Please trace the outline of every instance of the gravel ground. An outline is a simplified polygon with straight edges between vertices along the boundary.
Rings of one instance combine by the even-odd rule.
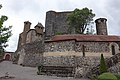
[[[0,77],[1,77],[5,76],[5,75],[8,71],[9,76],[13,77],[15,78],[7,79],[2,79],[0,78],[0,80],[88,80],[86,79],[76,79],[69,77],[60,77],[52,76],[38,75],[36,74],[37,70],[37,68],[27,67],[23,67],[15,64],[11,64],[13,63],[9,61],[4,61],[0,63]]]

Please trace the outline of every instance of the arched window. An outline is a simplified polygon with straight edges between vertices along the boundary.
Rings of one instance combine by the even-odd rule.
[[[112,54],[113,55],[115,55],[115,46],[113,45],[111,46]]]

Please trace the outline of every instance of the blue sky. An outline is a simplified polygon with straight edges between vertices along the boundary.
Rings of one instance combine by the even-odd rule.
[[[120,15],[119,17],[120,11],[120,0],[0,0],[0,5],[1,3],[3,7],[2,8],[0,11],[0,15],[5,15],[9,18],[7,22],[5,22],[4,26],[8,26],[11,25],[13,26],[12,31],[13,34],[11,38],[10,37],[8,44],[10,45],[5,49],[8,51],[15,51],[17,47],[18,40],[19,34],[23,31],[24,21],[30,21],[32,23],[31,28],[32,28],[39,22],[41,22],[44,26],[45,24],[45,16],[47,11],[52,10],[59,12],[62,11],[71,11],[77,8],[81,9],[82,8],[87,7],[93,10],[93,11],[96,15],[95,19],[102,17],[106,18],[108,19],[107,23],[108,29],[109,34],[112,35],[116,35],[120,36]]]

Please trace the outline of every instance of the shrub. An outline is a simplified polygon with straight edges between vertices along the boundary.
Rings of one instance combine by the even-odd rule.
[[[107,72],[107,66],[105,62],[103,54],[101,54],[100,65],[100,74]]]
[[[120,80],[120,74],[113,74],[118,78],[116,79]]]
[[[60,32],[56,32],[55,35],[62,35],[64,34]]]
[[[114,74],[110,73],[104,73],[98,76],[98,80],[118,80],[116,76]]]

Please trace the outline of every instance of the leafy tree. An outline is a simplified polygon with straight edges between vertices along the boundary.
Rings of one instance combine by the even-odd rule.
[[[100,65],[100,74],[107,72],[107,66],[105,62],[103,54],[101,54]]]
[[[79,9],[76,8],[70,15],[69,13],[67,20],[69,25],[71,26],[69,28],[70,34],[74,28],[75,32],[76,33],[83,34],[87,26],[91,23],[92,23],[93,19],[95,16],[96,15],[92,13],[92,10],[87,8]]]
[[[95,29],[94,31],[93,26],[89,27],[91,28],[87,28],[86,33],[87,34],[92,34],[93,36]]]
[[[0,55],[4,52],[4,48],[8,46],[6,43],[7,42],[9,37],[12,35],[11,32],[11,26],[7,27],[4,27],[3,24],[6,20],[7,22],[8,17],[7,16],[3,16],[3,14],[0,18]],[[2,6],[3,5],[0,5],[0,9]]]

